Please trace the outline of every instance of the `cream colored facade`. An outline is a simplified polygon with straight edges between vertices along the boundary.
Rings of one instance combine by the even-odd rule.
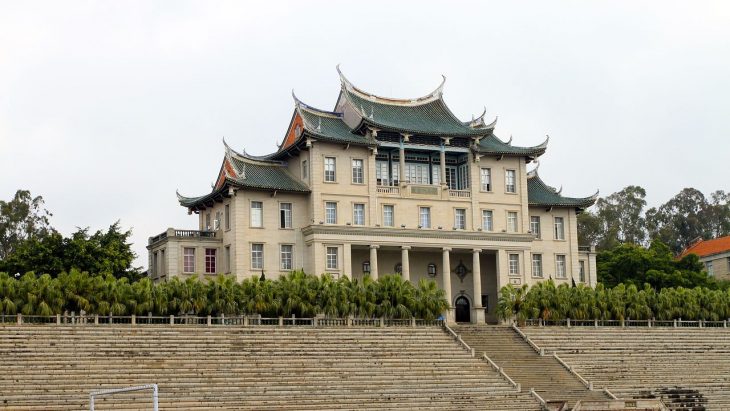
[[[556,283],[596,285],[595,251],[578,248],[576,216],[580,207],[535,204],[528,197],[528,179],[540,178],[526,169],[533,158],[527,155],[490,155],[452,144],[453,138],[439,137],[440,145],[411,144],[407,133],[400,133],[400,143],[379,140],[379,129],[365,126],[363,139],[369,144],[349,144],[303,135],[296,136],[302,143],[277,165],[285,170],[287,176],[307,189],[248,188],[245,184],[257,167],[265,170],[271,159],[261,160],[227,149],[216,196],[188,200],[188,209],[197,213],[198,231],[170,230],[149,239],[150,275],[157,281],[190,276],[206,277],[228,272],[240,279],[263,275],[272,279],[298,268],[310,273],[357,278],[397,273],[412,282],[432,278],[446,291],[452,306],[451,319],[475,322],[494,321],[498,290],[507,283],[519,286],[552,278]],[[389,161],[389,182],[385,184],[376,167],[384,168],[383,153],[398,157],[398,162]],[[417,185],[393,176],[406,176],[409,165],[423,175]],[[539,234],[531,231],[531,217],[539,217]],[[449,158],[458,163],[458,177],[454,177],[456,166],[447,171]],[[508,173],[515,175],[513,191],[507,188]],[[489,169],[489,188],[484,187],[483,169]],[[334,179],[330,167],[326,176],[325,163],[331,164],[334,158]],[[225,185],[232,176],[245,183]],[[408,160],[418,157],[423,163],[414,167]],[[485,212],[491,212],[491,227],[484,220]],[[215,267],[210,266],[212,252],[215,256]],[[332,219],[332,206],[336,207],[336,217]],[[304,122],[304,132],[313,127]],[[299,120],[295,111],[293,126]],[[427,208],[430,221],[424,220]],[[362,163],[362,179],[358,171]]]

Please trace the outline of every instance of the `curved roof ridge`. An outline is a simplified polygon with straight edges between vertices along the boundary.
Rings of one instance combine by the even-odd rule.
[[[395,98],[379,96],[361,89],[353,85],[345,76],[340,69],[340,63],[336,67],[338,73],[341,81],[342,89],[348,93],[353,93],[366,100],[377,103],[395,105],[416,106],[425,104],[442,99],[444,84],[445,86],[446,76],[442,74],[442,81],[436,89],[429,93],[423,96],[415,98]]]
[[[223,137],[223,143],[225,147],[227,157],[235,158],[242,161],[247,162],[251,162],[258,163],[262,165],[267,165],[271,166],[278,165],[284,164],[280,161],[270,159],[272,154],[269,154],[261,156],[255,156],[247,153],[245,149],[241,153],[235,150],[228,145]]]
[[[332,117],[340,118],[344,117],[344,113],[340,112],[330,111],[317,108],[307,104],[300,100],[296,95],[292,88],[292,96],[295,102],[295,108],[298,110],[305,110],[311,112],[316,115],[322,115]]]
[[[528,203],[532,205],[557,206],[573,206],[586,208],[594,204],[598,197],[600,190],[597,190],[593,195],[585,197],[568,197],[562,195],[562,186],[558,189],[547,184],[540,177],[538,171],[539,165],[527,173],[528,181]]]

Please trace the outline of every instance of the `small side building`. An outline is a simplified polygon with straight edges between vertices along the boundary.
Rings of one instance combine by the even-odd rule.
[[[730,236],[727,236],[708,240],[699,238],[680,254],[679,259],[689,254],[695,254],[699,257],[700,261],[704,264],[709,275],[721,280],[730,280]]]

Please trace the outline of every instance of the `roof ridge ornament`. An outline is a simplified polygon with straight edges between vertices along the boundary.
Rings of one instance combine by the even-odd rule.
[[[509,139],[506,143],[506,144],[511,146],[512,144],[513,139],[513,135],[511,134]]]

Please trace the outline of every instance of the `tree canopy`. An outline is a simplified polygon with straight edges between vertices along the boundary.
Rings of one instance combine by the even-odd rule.
[[[646,191],[640,186],[628,186],[621,190],[597,201],[594,210],[578,215],[578,231],[580,245],[595,245],[598,250],[610,250],[622,244],[646,245],[658,239],[669,247],[670,252],[676,255],[688,246],[696,238],[708,239],[730,235],[730,195],[721,190],[713,192],[708,199],[704,194],[693,188],[686,188],[662,205],[645,210],[646,203],[645,199]]]
[[[54,231],[50,225],[49,219],[52,215],[49,211],[43,208],[44,201],[41,196],[33,197],[29,191],[25,190],[17,190],[12,200],[6,202],[0,199],[0,261],[6,258],[21,244],[27,240],[43,236]]]
[[[136,279],[140,276],[141,268],[132,266],[137,255],[132,251],[129,241],[131,230],[124,231],[118,221],[107,229],[90,233],[88,228],[79,228],[69,237],[65,237],[51,226],[49,219],[52,215],[49,211],[43,208],[44,202],[41,196],[33,197],[28,190],[18,190],[13,199],[7,202],[0,200],[0,271],[23,274],[31,271],[45,273],[55,277],[74,268],[84,271]]]
[[[422,279],[416,284],[406,281],[399,275],[385,275],[374,281],[368,276],[361,280],[344,277],[335,279],[329,275],[316,276],[294,271],[276,280],[260,279],[257,275],[237,283],[233,277],[220,275],[203,281],[193,277],[183,280],[176,277],[170,281],[154,284],[148,277],[132,283],[126,278],[118,279],[111,275],[93,275],[73,269],[54,278],[47,274],[37,276],[30,271],[18,279],[0,272],[0,314],[48,315],[70,311],[104,315],[144,315],[151,313],[158,315],[220,315],[259,314],[265,317],[287,316],[312,317],[321,314],[331,317],[345,317],[350,315],[368,318],[374,317],[435,319],[444,311],[448,304],[443,290],[439,289],[434,281]]]

